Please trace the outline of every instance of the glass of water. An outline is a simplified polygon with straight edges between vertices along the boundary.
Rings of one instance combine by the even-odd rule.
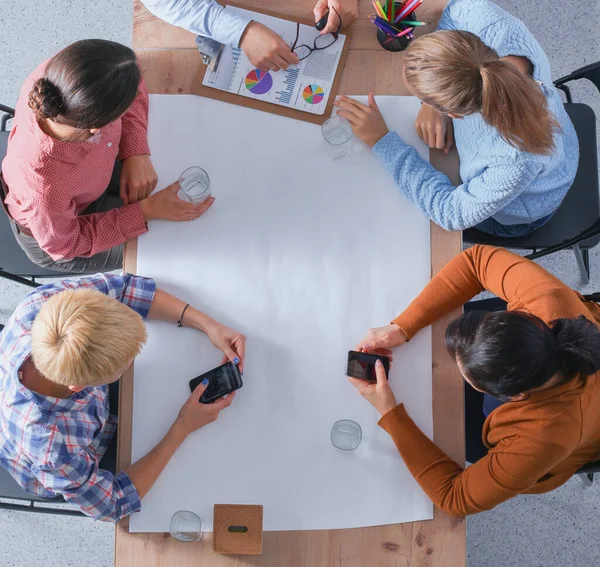
[[[187,202],[195,204],[199,204],[203,202],[211,196],[210,183],[210,178],[205,170],[197,166],[193,166],[185,170],[179,178],[180,188],[178,192],[178,197]]]
[[[352,451],[358,448],[362,439],[362,430],[359,424],[351,420],[345,419],[337,421],[333,426],[331,433],[331,443],[337,448],[344,451]]]
[[[170,535],[179,541],[188,542],[199,540],[202,538],[202,521],[200,517],[193,512],[182,510],[183,511],[178,511],[172,516],[170,524]]]
[[[334,116],[324,122],[321,128],[323,137],[326,143],[327,153],[332,161],[350,153],[352,146],[352,129],[350,123],[342,117]]]

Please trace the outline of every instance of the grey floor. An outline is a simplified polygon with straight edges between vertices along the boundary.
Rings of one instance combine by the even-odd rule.
[[[600,483],[585,489],[579,479],[575,478],[559,489],[543,496],[520,496],[491,511],[468,518],[468,567],[539,567],[553,564],[569,567],[600,564],[597,536],[600,531]],[[0,0],[0,36],[3,40],[0,52],[0,103],[14,105],[22,81],[35,66],[67,44],[82,38],[99,37],[131,44],[131,0],[31,0],[24,2]],[[84,519],[73,519],[4,511],[0,515],[0,567],[32,567],[61,566],[109,567],[113,561],[113,526]],[[523,1],[519,0],[499,0],[499,4],[526,22],[549,55],[555,78],[560,77],[581,66],[600,60],[600,0],[574,0],[569,5],[568,22],[559,17],[557,5],[554,0]],[[600,246],[591,254],[592,283],[584,288],[580,286],[576,263],[570,252],[561,253],[540,262],[568,284],[582,291],[600,291]],[[0,285],[0,322],[4,322],[25,293],[25,288],[1,280]],[[590,103],[600,117],[600,97],[591,87],[579,86],[574,91],[575,99]]]

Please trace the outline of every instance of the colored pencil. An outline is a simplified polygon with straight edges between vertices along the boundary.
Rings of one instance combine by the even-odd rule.
[[[379,9],[378,11],[380,12],[380,16],[384,18],[386,17],[385,14],[383,7],[379,0],[373,0],[377,5]]]
[[[380,17],[384,18],[385,16],[379,3],[377,0],[372,0],[372,3],[377,13]]]
[[[406,3],[409,4],[405,7],[397,18],[395,18],[394,23],[396,23],[404,19],[415,10],[421,3],[422,5],[423,0],[413,0]]]
[[[389,30],[394,35],[402,31],[401,29],[398,29],[387,21],[380,18],[376,17],[374,22],[378,23]]]

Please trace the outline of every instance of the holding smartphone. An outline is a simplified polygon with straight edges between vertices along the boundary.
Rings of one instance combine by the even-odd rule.
[[[238,366],[232,362],[228,362],[210,371],[191,380],[189,384],[192,393],[198,385],[206,379],[209,381],[207,388],[200,398],[200,402],[206,404],[212,403],[220,398],[229,394],[241,388],[243,384],[241,373]]]
[[[364,380],[377,381],[375,366],[376,361],[380,360],[384,367],[386,378],[388,378],[390,366],[390,361],[386,356],[354,351],[349,351],[348,354],[347,371],[346,372],[347,376]]]

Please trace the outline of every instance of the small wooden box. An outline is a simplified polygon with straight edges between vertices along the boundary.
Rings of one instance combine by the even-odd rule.
[[[263,540],[263,505],[220,505],[216,504],[214,508],[213,551],[220,554],[241,555],[261,555]]]

